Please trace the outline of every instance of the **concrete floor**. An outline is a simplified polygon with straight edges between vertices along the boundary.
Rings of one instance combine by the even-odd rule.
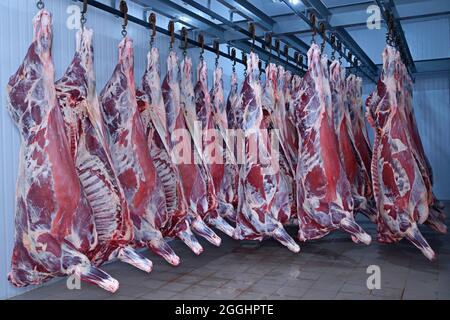
[[[172,267],[148,251],[144,254],[154,262],[154,269],[150,274],[146,274],[124,263],[114,262],[101,268],[120,281],[120,288],[115,294],[111,294],[97,287],[83,283],[81,290],[68,290],[64,279],[36,289],[13,299],[189,299],[197,300],[208,299],[367,299],[450,299],[450,235],[440,236],[423,226],[422,230],[424,235],[438,255],[437,261],[431,263],[409,242],[403,241],[394,245],[384,245],[374,242],[369,246],[354,244],[347,235],[338,231],[320,240],[302,244],[300,253],[295,255],[271,239],[264,242],[258,248],[245,248],[238,242],[223,236],[223,245],[218,249],[202,241],[206,252],[197,258],[182,242],[174,241],[172,246],[183,261],[179,267]],[[368,265],[378,265],[381,270],[381,289],[369,290],[365,284],[369,276],[366,272]],[[367,232],[375,236],[375,226],[361,217],[359,222]]]

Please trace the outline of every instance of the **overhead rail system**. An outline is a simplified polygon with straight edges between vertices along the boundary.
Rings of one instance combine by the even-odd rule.
[[[395,39],[394,45],[398,48],[411,75],[418,71],[414,62],[400,21],[421,16],[427,17],[447,13],[440,10],[447,0],[430,0],[434,6],[427,6],[420,2],[406,9],[405,1],[381,0],[368,1],[337,7],[328,7],[320,0],[301,0],[302,5],[294,5],[293,0],[277,0],[289,10],[283,16],[291,16],[288,22],[284,22],[282,17],[268,15],[247,0],[214,0],[229,10],[228,18],[213,9],[211,5],[212,1],[184,0],[182,2],[174,0],[129,0],[143,7],[142,19],[129,15],[129,21],[149,28],[148,16],[152,12],[165,17],[184,26],[187,30],[187,43],[192,46],[201,47],[208,51],[243,64],[243,59],[239,59],[231,54],[231,49],[235,48],[247,53],[254,50],[264,62],[275,61],[285,66],[286,69],[298,74],[303,74],[307,68],[306,54],[311,44],[300,39],[299,35],[310,34],[314,37],[322,39],[322,47],[326,43],[333,51],[332,59],[335,59],[334,53],[347,61],[349,68],[374,82],[378,80],[379,68],[351,36],[345,28],[367,23],[367,6],[373,4],[378,6],[388,29]],[[110,6],[94,0],[88,0],[89,5],[118,16],[122,15],[118,7],[118,0],[111,0]],[[169,29],[156,26],[156,31],[166,35],[170,35]],[[217,43],[228,45],[226,52],[220,51]],[[197,41],[199,34],[205,38],[205,44]],[[174,38],[184,41],[181,35],[175,34]],[[299,18],[292,21],[292,16]],[[243,19],[237,20],[236,15]]]

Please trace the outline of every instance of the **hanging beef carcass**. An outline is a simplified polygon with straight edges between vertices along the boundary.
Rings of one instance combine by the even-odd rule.
[[[349,111],[351,124],[351,128],[355,142],[356,151],[361,159],[365,169],[367,171],[370,179],[370,166],[372,155],[372,149],[369,140],[365,121],[362,98],[362,79],[353,75],[347,76],[346,85],[346,98],[347,108]],[[369,191],[371,191],[371,187],[367,189],[367,198],[371,198]]]
[[[215,130],[214,125],[210,94],[207,87],[207,67],[205,62],[201,59],[197,68],[197,82],[193,90],[194,96],[194,104],[191,104],[192,100],[188,101],[184,100],[186,120],[191,129],[193,123],[197,122],[197,129],[201,129],[201,133],[198,137],[193,131],[194,146],[201,147],[198,151],[203,162],[202,171],[202,177],[206,184],[207,196],[207,206],[200,206],[199,209],[200,214],[207,223],[215,227],[231,237],[233,236],[234,230],[232,226],[220,216],[218,210],[219,206],[216,187],[215,189],[214,181],[219,181],[224,172],[224,159],[221,150],[215,148],[221,145],[216,141],[220,138],[220,133]],[[191,86],[186,84],[187,88],[182,87],[182,91],[186,90],[187,94],[182,94],[182,96],[188,98],[192,92],[190,90]]]
[[[412,242],[429,260],[434,259],[435,253],[419,231],[418,224],[422,224],[427,220],[429,212],[426,187],[418,166],[414,158],[408,135],[408,130],[405,130],[405,120],[402,114],[400,102],[398,98],[401,94],[402,86],[399,80],[401,63],[398,52],[393,47],[387,46],[383,53],[383,71],[376,90],[366,101],[368,118],[369,122],[373,126],[375,133],[372,162],[372,174],[373,188],[378,211],[378,240],[387,243],[392,243],[405,238]]]
[[[359,163],[360,177],[365,180],[365,186],[361,185],[361,194],[367,199],[367,209],[371,212],[370,217],[376,217],[376,213],[372,212],[377,209],[373,193],[371,177],[371,167],[372,151],[368,136],[367,128],[362,107],[362,79],[351,74],[346,81],[346,108],[349,112],[351,125],[351,131],[353,135],[355,150]]]
[[[350,117],[350,104],[348,101],[345,74],[345,69],[341,67],[340,62],[335,60],[330,66],[330,83],[333,111],[334,123],[339,149],[339,154],[346,177],[350,183],[352,195],[354,203],[354,213],[360,212],[367,216],[371,221],[376,222],[376,211],[368,202],[366,197],[371,197],[370,177],[361,157],[359,155],[352,129],[352,125]]]
[[[64,123],[56,97],[54,82],[54,69],[51,52],[52,46],[51,14],[41,9],[34,19],[34,39],[22,64],[14,75],[10,78],[7,89],[8,109],[21,134],[22,140],[16,198],[15,240],[12,258],[12,269],[8,276],[9,281],[17,286],[25,286],[31,284],[39,284],[52,277],[62,275],[77,275],[82,280],[96,284],[112,293],[118,289],[118,282],[107,274],[93,265],[89,259],[95,252],[98,242],[94,217],[78,178],[64,130]]]
[[[285,105],[285,110],[283,113],[283,124],[281,133],[284,143],[286,154],[287,160],[294,171],[294,176],[296,171],[298,152],[298,136],[297,132],[294,118],[293,105],[293,97],[296,93],[298,91],[301,78],[297,75],[292,76],[291,71],[285,71],[283,77],[281,74],[281,70],[279,70],[280,74],[278,76],[283,78],[283,87],[277,88],[283,96],[284,101]]]
[[[200,158],[197,152],[198,149],[192,147],[192,139],[185,118],[185,105],[188,101],[194,105],[194,98],[192,82],[190,80],[191,60],[187,57],[185,58],[181,70],[181,91],[180,88],[178,60],[176,52],[170,51],[167,61],[167,72],[162,85],[162,94],[165,106],[166,113],[167,129],[171,134],[170,145],[172,160],[177,166],[183,189],[183,193],[187,203],[191,222],[192,229],[198,234],[217,246],[221,245],[221,239],[206,224],[202,214],[208,210],[208,189],[202,174],[203,174],[201,161],[196,161]],[[186,96],[187,91],[192,95]]]
[[[66,133],[79,178],[94,215],[99,244],[92,259],[98,263],[106,260],[110,260],[116,257],[145,271],[150,272],[152,268],[152,262],[141,255],[128,245],[133,238],[133,226],[124,193],[113,167],[111,158],[105,137],[105,130],[96,93],[92,40],[93,34],[92,30],[83,28],[77,32],[77,49],[71,64],[61,79],[56,82],[56,94],[63,115]]]
[[[239,163],[237,155],[238,153],[238,144],[241,140],[242,137],[239,135],[242,131],[238,129],[236,114],[236,110],[239,104],[238,83],[236,72],[233,70],[231,77],[231,88],[227,99],[226,110],[229,132],[234,134],[230,134],[230,140],[232,148],[232,153],[233,161],[227,161],[225,171],[228,176],[227,179],[229,184],[226,189],[225,196],[225,201],[229,203],[233,206],[234,212],[233,216],[228,218],[235,222],[236,220],[236,212],[238,205],[238,194],[239,172]]]
[[[217,66],[214,72],[214,84],[210,94],[211,98],[212,112],[213,116],[212,118],[215,130],[216,130],[214,151],[219,153],[217,163],[210,165],[211,171],[216,173],[212,176],[217,196],[218,204],[218,211],[219,215],[232,221],[236,221],[236,209],[233,203],[236,194],[235,183],[236,176],[235,175],[237,164],[234,157],[234,141],[230,140],[234,137],[230,134],[227,113],[227,104],[225,97],[223,83],[223,69]]]
[[[133,44],[130,38],[126,37],[119,43],[119,60],[111,78],[100,95],[100,100],[113,163],[128,202],[131,216],[134,225],[135,243],[139,246],[147,246],[154,252],[162,257],[172,265],[178,265],[180,260],[163,238],[161,231],[167,225],[169,218],[167,212],[162,183],[157,174],[156,169],[150,155],[145,132],[137,106],[133,69]]]
[[[291,218],[296,217],[296,193],[295,189],[296,185],[295,178],[295,174],[297,161],[298,147],[298,137],[290,110],[286,109],[285,90],[286,86],[285,81],[286,79],[284,67],[278,66],[277,70],[276,101],[273,115],[272,116],[273,119],[279,134],[280,152],[280,173],[286,184],[286,186],[289,196],[289,211],[284,218],[283,223],[287,223]],[[294,78],[299,78],[299,75],[294,75]]]
[[[243,113],[243,121],[242,125],[245,135],[245,160],[240,169],[239,192],[239,204],[237,214],[236,238],[250,240],[261,240],[267,236],[273,237],[293,252],[298,252],[300,248],[284,229],[282,224],[276,218],[278,214],[275,202],[275,196],[279,180],[277,150],[273,148],[266,126],[267,115],[263,114],[262,100],[263,92],[259,79],[258,56],[252,52],[247,63],[247,75],[242,87],[240,100]],[[275,89],[273,85],[276,81],[276,70],[272,64],[268,69],[264,101],[271,101],[266,103],[266,110],[274,108]],[[270,73],[275,79],[271,80]]]
[[[270,177],[276,184],[272,210],[274,218],[283,225],[289,222],[291,215],[291,204],[295,202],[295,198],[293,192],[294,171],[289,162],[286,156],[285,135],[284,119],[286,118],[285,113],[285,104],[283,90],[284,68],[280,66],[278,68],[271,62],[266,69],[266,82],[262,99],[263,119],[263,128],[267,130],[269,135],[270,139],[277,139],[279,162],[279,170]]]
[[[167,120],[161,87],[159,61],[159,52],[157,48],[152,48],[148,55],[147,62],[147,68],[144,74],[141,84],[136,93],[138,106],[143,124],[145,129],[151,156],[155,165],[156,169],[164,190],[167,211],[169,218],[168,222],[162,231],[164,236],[169,237],[178,237],[190,247],[192,251],[198,255],[204,250],[193,234],[190,228],[187,204],[183,192],[180,175],[176,166],[172,161],[170,154],[171,153],[169,133],[167,129]]]
[[[309,68],[302,81],[300,89],[295,93],[293,106],[295,114],[300,143],[297,170],[297,185],[299,224],[299,239],[303,241],[320,238],[332,231],[339,228],[351,234],[353,241],[367,244],[371,243],[371,238],[355,221],[353,215],[353,202],[350,185],[340,161],[338,142],[333,125],[331,103],[331,96],[326,55],[322,59],[319,45],[313,44],[308,52]]]
[[[425,223],[437,232],[446,234],[447,228],[445,224],[445,219],[446,217],[441,202],[437,200],[433,192],[433,175],[431,166],[425,153],[421,139],[419,134],[412,104],[412,96],[413,84],[411,79],[408,74],[405,66],[401,63],[401,80],[402,88],[400,98],[403,113],[405,120],[406,126],[408,129],[412,152],[421,172],[423,179],[427,189],[427,197],[430,210],[428,218]]]

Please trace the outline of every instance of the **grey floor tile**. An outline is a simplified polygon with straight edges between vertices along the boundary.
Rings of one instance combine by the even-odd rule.
[[[308,290],[307,288],[297,287],[282,287],[276,291],[276,294],[282,296],[287,296],[296,298],[300,298],[305,295]]]
[[[243,291],[247,289],[255,283],[256,282],[249,281],[245,281],[229,280],[231,281],[227,281],[224,285],[223,283],[222,288],[226,288],[239,290]]]
[[[336,295],[335,299],[338,300],[370,300],[371,298],[369,294],[348,293],[346,293],[348,292],[340,292]]]
[[[178,293],[168,299],[173,300],[205,300],[206,298],[205,296],[193,294],[183,293]]]
[[[229,281],[225,279],[211,277],[207,277],[199,282],[198,284],[204,286],[210,286],[216,288],[218,288],[222,286]]]
[[[178,282],[180,281],[173,281],[175,282],[170,282],[165,284],[159,289],[177,293],[185,290],[191,286],[193,284]]]
[[[342,293],[356,294],[363,295],[368,295],[370,294],[370,290],[365,286],[356,285],[349,283],[344,283],[342,287],[340,288],[339,292]]]
[[[159,289],[159,290],[152,292],[147,293],[143,295],[138,296],[137,299],[140,300],[166,300],[171,298],[177,294],[176,292],[165,290]]]
[[[310,290],[304,294],[301,298],[303,300],[330,300],[334,299],[337,295],[337,292],[333,291],[321,290],[317,289],[315,290]]]
[[[206,296],[215,289],[215,288],[207,286],[204,286],[196,284],[189,287],[182,292],[183,293],[191,294],[195,295]]]
[[[401,299],[404,291],[404,289],[386,288],[381,287],[383,288],[379,289],[375,289],[371,291],[371,294],[375,296],[379,296],[388,299]]]
[[[203,281],[204,277],[196,275],[188,274],[186,275],[184,275],[178,278],[177,277],[177,282],[191,284],[198,284],[202,279]]]

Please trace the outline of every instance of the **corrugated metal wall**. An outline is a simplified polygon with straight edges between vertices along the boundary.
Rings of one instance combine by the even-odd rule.
[[[5,108],[5,88],[10,75],[14,73],[21,62],[32,39],[32,19],[36,12],[35,0],[1,0],[0,5],[0,20],[2,24],[0,31],[1,44],[0,49],[0,143],[1,147],[0,166],[0,299],[18,295],[22,290],[11,287],[6,278],[9,267],[14,234],[13,230],[15,206],[15,185],[18,161],[18,152],[20,141],[18,133]],[[450,199],[450,189],[447,184],[450,179],[450,171],[448,165],[450,158],[450,133],[447,127],[450,122],[449,85],[450,74],[432,75],[418,78],[416,84],[415,99],[420,131],[423,137],[425,146],[435,171],[437,195],[444,199]],[[95,30],[95,66],[99,92],[109,78],[117,59],[117,45],[120,40],[121,20],[91,7],[88,14],[88,26]],[[46,8],[54,15],[54,38],[53,55],[57,79],[61,76],[71,60],[75,46],[74,39],[75,31],[67,29],[66,22],[71,13],[67,11],[70,5],[80,4],[76,1],[64,0],[45,0]],[[145,29],[130,23],[129,34],[135,41],[135,72],[138,83],[145,66],[149,32]],[[158,36],[156,44],[160,49],[162,58],[166,57],[168,49],[166,37]],[[231,62],[220,59],[225,72],[225,88],[229,88],[229,75],[231,71]],[[140,17],[142,13],[139,8],[130,4],[130,14]],[[213,65],[213,55],[205,53],[206,60],[211,70]],[[199,51],[194,49],[189,51],[195,63]],[[242,76],[243,68],[237,65],[238,74]],[[157,17],[163,26],[168,23],[161,18]],[[373,90],[373,84],[369,84],[366,91]],[[428,46],[426,50],[433,50],[433,46]],[[210,84],[212,78],[210,69]],[[109,0],[104,3],[110,4]]]

